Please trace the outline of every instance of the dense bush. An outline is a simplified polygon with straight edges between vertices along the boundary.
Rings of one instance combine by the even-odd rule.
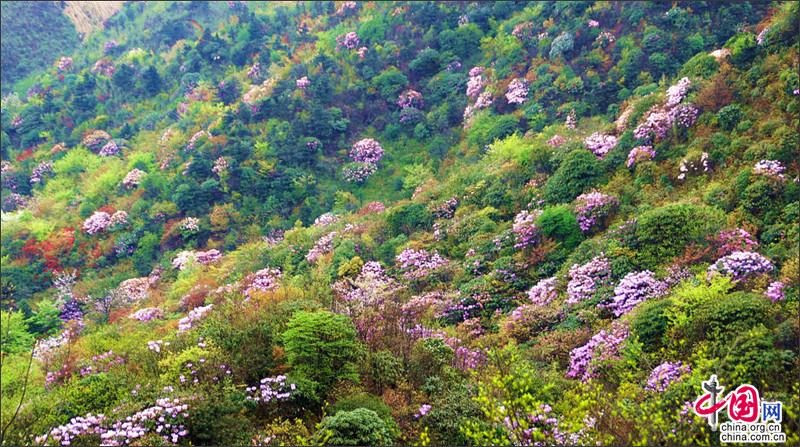
[[[315,312],[298,312],[289,321],[283,336],[288,363],[299,380],[307,380],[310,387],[309,395],[323,397],[334,383],[340,380],[357,380],[356,363],[360,356],[360,348],[355,338],[356,332],[351,322],[347,317],[324,311]]]
[[[319,430],[315,436],[315,441],[323,445],[345,446],[382,445],[393,445],[393,438],[386,422],[373,411],[365,408],[360,408],[350,411],[339,411],[335,415],[327,417],[321,422]]]
[[[591,152],[581,149],[577,149],[567,154],[553,175],[547,181],[544,192],[546,201],[553,203],[563,203],[570,202],[589,188],[597,184],[603,175],[596,157]]]
[[[723,221],[722,212],[716,208],[687,204],[671,204],[644,212],[637,218],[636,235],[636,247],[639,251],[636,256],[644,266],[650,268],[669,258],[680,255],[688,245],[693,243],[698,244],[703,243],[706,237],[711,235],[720,229]]]

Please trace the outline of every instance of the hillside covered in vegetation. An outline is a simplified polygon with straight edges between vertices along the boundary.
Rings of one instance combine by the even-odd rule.
[[[2,294],[0,443],[11,445],[626,445],[718,445],[720,436],[691,410],[703,382],[715,373],[726,389],[752,383],[764,399],[783,402],[783,430],[790,445],[800,443],[800,231],[800,81],[797,2],[322,2],[128,2],[83,43],[43,54],[47,71],[3,87],[2,112]],[[2,39],[8,37],[4,1]]]

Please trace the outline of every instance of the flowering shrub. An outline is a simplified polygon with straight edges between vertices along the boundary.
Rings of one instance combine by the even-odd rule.
[[[556,277],[553,277],[541,280],[528,291],[527,294],[532,304],[540,306],[545,306],[554,300],[557,296],[556,286],[558,282]]]
[[[417,412],[414,417],[418,419],[426,415],[432,408],[433,407],[429,404],[425,404],[421,405],[417,411]]]
[[[28,203],[24,196],[17,193],[11,193],[3,199],[2,208],[3,211],[13,211],[17,209],[24,208]]]
[[[139,278],[132,278],[121,282],[117,288],[118,291],[126,297],[126,301],[130,303],[134,303],[142,301],[147,298],[150,285],[149,278],[145,277]]]
[[[89,413],[84,416],[78,416],[73,418],[66,424],[52,428],[47,434],[35,437],[35,443],[43,445],[49,444],[51,441],[59,444],[65,446],[71,445],[72,441],[81,436],[94,435],[98,435],[104,432],[102,425],[107,418],[102,414],[95,415]]]
[[[654,368],[649,377],[645,389],[650,391],[663,392],[667,389],[670,384],[681,379],[683,376],[688,375],[691,371],[690,365],[679,362],[665,362]]]
[[[162,340],[157,340],[153,341],[148,341],[147,344],[148,349],[154,352],[159,353],[163,350],[162,349],[171,344],[170,342],[165,342]]]
[[[485,108],[490,107],[493,101],[492,93],[488,91],[484,91],[478,95],[477,99],[473,105],[468,104],[465,108],[464,115],[464,119],[467,120],[472,117],[475,111]]]
[[[515,217],[512,228],[512,232],[514,233],[516,242],[514,246],[516,248],[524,248],[535,244],[538,240],[539,232],[535,224],[535,220],[542,214],[542,210],[534,210],[530,212],[526,210],[521,210]]]
[[[761,31],[759,33],[756,37],[756,41],[759,46],[764,45],[766,42],[766,37],[769,32],[771,28],[769,27],[770,26],[766,27]]]
[[[529,94],[527,82],[523,79],[518,78],[513,80],[509,85],[506,95],[505,94],[507,101],[511,104],[521,104],[527,100],[528,92]]]
[[[309,251],[306,256],[306,260],[311,263],[315,262],[322,256],[329,253],[333,250],[333,241],[338,232],[334,231],[322,236]]]
[[[396,256],[396,260],[399,269],[403,272],[403,276],[408,279],[420,279],[425,277],[434,271],[448,265],[449,261],[441,256],[435,251],[431,253],[423,249],[418,250],[410,249],[406,249]]]
[[[179,444],[188,434],[185,424],[188,415],[189,405],[184,403],[178,398],[161,398],[156,401],[154,405],[138,412],[122,421],[115,422],[112,427],[101,433],[102,445],[128,445],[149,433],[155,433],[161,436],[166,443]]]
[[[296,80],[296,87],[299,89],[304,90],[311,84],[310,81],[307,76],[304,76]]]
[[[432,214],[437,218],[446,219],[451,219],[454,215],[456,209],[458,205],[458,199],[455,197],[451,197],[443,202],[431,207]]]
[[[765,293],[765,296],[774,302],[781,301],[785,299],[785,295],[784,291],[785,285],[782,281],[775,281],[770,283]]]
[[[323,227],[334,224],[334,223],[338,222],[340,218],[336,215],[332,213],[328,212],[321,215],[314,220],[313,226],[318,227]]]
[[[462,341],[455,337],[449,337],[445,332],[438,330],[433,330],[417,324],[415,327],[405,330],[413,340],[426,339],[440,339],[454,351],[454,366],[464,371],[469,371],[475,369],[485,362],[486,358],[485,352],[480,349],[470,349],[462,345]]]
[[[692,104],[681,104],[670,110],[669,115],[670,121],[678,127],[687,128],[693,126],[696,122],[700,111]]]
[[[678,176],[678,180],[685,180],[687,173],[691,172],[695,173],[700,171],[705,172],[709,172],[710,168],[709,161],[709,154],[706,152],[702,152],[701,156],[697,159],[693,158],[683,158],[679,167],[680,174]]]
[[[484,71],[484,67],[473,67],[469,72],[469,79],[467,83],[467,88],[466,92],[467,96],[471,98],[475,98],[482,92],[484,87],[486,86],[487,82],[482,75]]]
[[[122,210],[118,210],[111,215],[109,221],[109,228],[113,229],[117,229],[126,226],[128,223],[128,213]]]
[[[648,160],[651,160],[655,157],[656,153],[652,146],[646,145],[638,146],[632,148],[628,155],[626,165],[629,168],[633,167],[635,163]]]
[[[190,264],[196,260],[196,256],[195,252],[191,251],[181,251],[173,259],[171,263],[175,269],[182,270],[186,268]]]
[[[247,297],[251,297],[254,292],[266,292],[277,289],[280,286],[278,282],[282,275],[282,273],[279,269],[269,268],[264,268],[256,272],[249,277],[248,276],[249,286],[245,289],[244,293]]]
[[[357,2],[353,1],[343,1],[339,7],[336,12],[337,15],[345,15],[356,10],[357,8]]]
[[[524,22],[516,25],[512,31],[511,35],[523,41],[531,40],[533,36],[534,24],[531,22]]]
[[[377,171],[377,166],[371,163],[367,163],[355,162],[356,163],[351,163],[345,166],[343,170],[343,176],[346,181],[359,184],[365,181]]]
[[[107,132],[100,130],[95,130],[88,133],[84,136],[82,140],[82,144],[94,152],[99,151],[107,143],[111,140],[111,136]]]
[[[606,135],[595,132],[584,140],[586,147],[599,158],[603,158],[608,152],[616,146],[617,142],[617,137],[610,135]]]
[[[71,70],[73,66],[73,60],[71,57],[61,56],[57,62],[56,68],[60,72],[66,72]]]
[[[583,265],[574,264],[569,271],[570,279],[567,286],[568,297],[567,304],[575,304],[593,297],[599,286],[608,284],[610,280],[610,263],[604,255],[600,255]]]
[[[259,386],[255,386],[247,387],[245,391],[247,392],[246,400],[262,404],[267,404],[273,402],[284,401],[290,399],[293,393],[296,389],[296,385],[292,383],[287,384],[285,375],[281,375],[274,377],[269,377],[261,379]]]
[[[609,44],[615,42],[616,39],[613,33],[606,31],[604,31],[599,34],[595,40],[595,43],[599,45],[600,47],[604,47]]]
[[[729,230],[723,230],[716,236],[715,245],[717,245],[717,252],[718,256],[722,256],[727,255],[735,251],[752,251],[758,248],[759,244],[751,234],[745,230],[740,228],[736,228]]]
[[[141,170],[135,168],[128,172],[124,178],[122,182],[123,187],[127,189],[131,189],[137,187],[141,181],[147,173]]]
[[[367,138],[358,141],[353,146],[349,154],[351,159],[356,162],[369,163],[375,164],[379,162],[384,155],[384,151],[380,144],[375,139]]]
[[[576,114],[574,110],[570,110],[565,120],[565,127],[568,129],[575,129],[577,123]]]
[[[94,73],[99,74],[106,77],[111,78],[115,72],[115,67],[111,59],[104,58],[98,60],[94,65],[91,71]]]
[[[773,270],[773,263],[759,253],[740,251],[735,251],[719,259],[708,268],[708,275],[716,273],[732,276],[734,280],[742,280],[760,274],[769,272]]]
[[[554,135],[554,136],[550,138],[547,142],[548,145],[555,148],[560,146],[566,143],[566,139],[563,137],[559,135]]]
[[[30,177],[30,183],[34,184],[42,182],[45,175],[52,175],[54,171],[53,170],[53,163],[49,161],[43,161],[34,168]]]
[[[677,84],[671,86],[667,89],[666,94],[667,98],[665,103],[666,107],[670,108],[675,106],[681,102],[684,99],[692,84],[690,78],[685,77],[680,79]]]
[[[259,63],[255,63],[248,69],[247,76],[249,78],[252,80],[257,78],[260,76],[261,72],[260,65]]]
[[[179,226],[179,230],[186,235],[198,233],[200,229],[199,226],[199,219],[194,217],[187,217],[180,222]]]
[[[206,306],[197,307],[191,310],[187,316],[179,320],[178,325],[178,332],[184,332],[189,330],[197,325],[199,321],[203,319],[213,308],[213,304],[210,304]]]
[[[611,302],[605,305],[618,317],[630,311],[638,304],[648,299],[660,296],[666,293],[667,288],[665,283],[656,279],[654,273],[646,270],[639,272],[632,272],[627,274],[614,289],[614,295]]]
[[[215,161],[211,171],[221,177],[227,171],[228,167],[228,163],[224,157],[218,157]]]
[[[672,127],[672,121],[670,113],[662,109],[657,108],[648,112],[645,121],[638,125],[634,130],[634,137],[640,140],[647,141],[659,141],[665,138],[667,134]]]
[[[155,307],[147,307],[139,310],[130,315],[129,318],[142,322],[146,322],[157,319],[163,319],[164,315],[163,311],[159,308]]]
[[[783,181],[785,178],[784,174],[785,168],[781,162],[776,160],[762,160],[754,165],[753,172],[756,174],[765,176],[779,180]]]
[[[396,285],[394,279],[388,276],[379,262],[373,261],[369,261],[363,265],[359,274],[353,281],[341,281],[334,284],[333,289],[336,294],[343,300],[348,307],[351,314],[356,313],[366,307],[375,307],[381,305],[388,294],[396,289]]]
[[[412,107],[420,109],[424,106],[423,99],[422,95],[418,92],[412,89],[409,89],[400,94],[397,101],[397,105],[402,108],[408,108]]]
[[[592,378],[597,376],[598,370],[601,363],[618,357],[622,345],[627,338],[629,334],[628,328],[622,324],[615,323],[607,330],[602,330],[592,337],[586,345],[573,349],[570,353],[570,365],[567,372],[567,377],[574,378],[579,378],[584,382]]]
[[[615,197],[595,191],[589,193],[583,194],[577,197],[576,213],[578,222],[580,227],[583,232],[587,232],[590,230],[602,220],[611,214],[618,205],[620,201]]]
[[[337,49],[345,48],[350,50],[355,49],[359,46],[360,41],[359,37],[356,32],[352,31],[345,34],[340,35],[336,37],[337,45]]]
[[[125,363],[125,359],[114,353],[112,349],[106,352],[98,355],[94,355],[91,359],[91,364],[81,367],[79,372],[80,376],[87,376],[103,372],[108,372],[112,367],[122,365]]]
[[[382,202],[376,201],[372,201],[374,202],[370,202],[362,208],[362,211],[366,213],[381,213],[381,212],[385,211],[386,207],[385,206]]]
[[[109,213],[102,211],[96,211],[88,218],[84,222],[82,226],[85,232],[91,235],[104,231],[111,225],[111,216]]]
[[[196,146],[199,141],[203,138],[209,138],[210,134],[204,130],[202,130],[195,133],[190,139],[185,149],[188,150],[193,150]]]

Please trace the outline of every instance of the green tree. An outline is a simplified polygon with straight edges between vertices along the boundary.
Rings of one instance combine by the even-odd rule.
[[[288,363],[301,383],[305,380],[313,389],[309,390],[311,395],[323,396],[336,381],[343,380],[357,381],[356,362],[360,355],[360,346],[356,339],[356,331],[348,317],[325,311],[308,312],[303,311],[295,313],[289,322],[283,336]]]
[[[145,92],[148,96],[153,96],[159,93],[161,89],[162,84],[162,80],[157,70],[154,66],[149,66],[144,72],[142,76],[142,80],[143,88]]]

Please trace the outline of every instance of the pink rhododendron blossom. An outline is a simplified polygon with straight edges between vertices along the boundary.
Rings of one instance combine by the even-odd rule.
[[[567,304],[576,304],[580,302],[594,297],[596,291],[599,286],[609,285],[611,277],[611,269],[610,264],[603,254],[582,265],[574,264],[569,271],[570,279],[567,286],[568,297]]]
[[[781,162],[776,160],[762,160],[754,165],[753,172],[756,174],[765,176],[773,178],[781,181],[785,181],[784,171],[785,173],[785,168]]]
[[[310,85],[310,81],[307,76],[304,76],[296,80],[296,87],[299,89],[304,90]]]
[[[663,392],[667,389],[670,384],[679,380],[690,373],[691,373],[691,367],[687,364],[680,362],[664,362],[653,369],[648,379],[645,389],[650,391]]]
[[[102,211],[96,211],[90,217],[85,220],[83,224],[83,228],[85,232],[91,235],[104,231],[111,225],[111,216],[109,213]]]
[[[179,320],[178,325],[178,332],[184,332],[189,330],[197,325],[213,308],[213,304],[210,304],[206,306],[197,307],[191,310],[187,316]]]
[[[708,275],[718,273],[730,276],[737,280],[747,279],[753,276],[773,271],[774,267],[771,261],[760,254],[755,252],[736,251],[719,259],[708,268]]]
[[[556,289],[558,281],[556,277],[553,277],[541,280],[528,291],[527,294],[532,304],[542,306],[547,305],[555,299],[557,295]]]
[[[573,349],[570,353],[570,365],[567,372],[567,377],[575,378],[579,378],[584,382],[596,376],[599,368],[602,362],[619,358],[619,353],[622,346],[629,334],[627,327],[622,324],[615,323],[607,330],[602,330],[592,337],[586,345]]]
[[[528,93],[528,85],[526,80],[517,78],[511,81],[508,87],[506,95],[505,94],[507,101],[511,104],[520,104],[524,103],[527,99]]]
[[[588,149],[592,152],[599,158],[605,157],[611,149],[615,147],[617,143],[617,139],[615,136],[602,134],[598,132],[595,132],[585,139],[584,143]]]
[[[593,192],[582,194],[576,198],[576,212],[579,225],[582,231],[587,232],[593,228],[600,221],[612,213],[619,203],[616,197],[604,194],[596,191],[591,191]]]
[[[639,272],[632,272],[627,274],[614,289],[614,295],[611,302],[603,306],[608,308],[618,317],[630,311],[638,304],[649,299],[661,296],[666,293],[667,288],[665,283],[656,279],[654,273],[646,270]]]
[[[449,261],[441,256],[435,251],[431,253],[423,249],[418,250],[410,249],[406,249],[396,256],[396,260],[399,269],[403,272],[403,276],[408,279],[420,279],[439,269],[448,265]]]
[[[628,168],[632,168],[636,163],[643,161],[651,160],[655,157],[656,153],[652,146],[646,145],[638,146],[632,148],[628,155],[626,165]]]
[[[348,49],[356,49],[359,45],[360,41],[359,37],[356,32],[353,31],[337,36],[336,40],[337,42],[337,49],[345,48]]]
[[[124,178],[122,182],[123,187],[127,189],[131,189],[136,187],[140,184],[141,180],[145,177],[147,173],[141,170],[135,168],[128,172]]]

